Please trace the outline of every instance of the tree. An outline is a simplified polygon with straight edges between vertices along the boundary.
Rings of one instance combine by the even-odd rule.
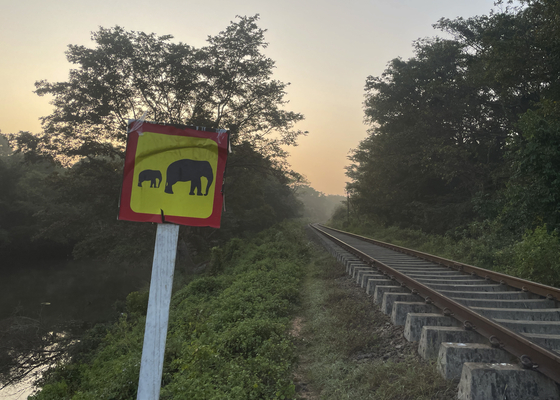
[[[48,236],[41,239],[35,238],[40,227],[40,219],[37,214],[42,208],[46,197],[50,196],[54,189],[48,185],[47,180],[50,174],[54,173],[57,169],[52,161],[41,157],[34,157],[31,151],[24,156],[20,154],[13,154],[5,138],[0,134],[0,185],[1,189],[0,194],[0,256],[4,261],[0,267],[4,271],[12,269],[22,268],[26,263],[22,261],[39,256],[44,259],[66,252],[65,248],[60,246]],[[31,135],[25,132],[20,132],[21,136]],[[18,260],[17,265],[12,265],[12,260]]]
[[[513,138],[522,138],[526,131],[518,123],[523,115],[545,99],[556,100],[558,91],[557,56],[556,39],[546,41],[558,28],[556,21],[560,9],[549,0],[527,1],[528,7],[508,8],[503,12],[466,19],[442,19],[434,26],[454,36],[452,40],[432,39],[415,42],[415,57],[407,60],[393,59],[381,77],[369,77],[366,82],[365,115],[371,127],[368,136],[353,153],[347,175],[353,180],[348,186],[357,207],[384,223],[420,228],[441,233],[467,223],[473,219],[488,217],[474,211],[499,207],[473,207],[473,199],[488,199],[495,203],[512,172],[505,155],[515,148],[508,145]]]
[[[294,124],[304,117],[300,114],[284,110],[287,84],[271,79],[275,62],[261,52],[267,45],[264,39],[265,30],[257,27],[258,15],[240,18],[216,36],[208,37],[208,45],[198,49],[183,43],[172,43],[172,37],[125,31],[121,26],[92,33],[95,48],[70,45],[66,57],[78,67],[71,70],[68,81],[53,83],[43,81],[37,82],[37,95],[53,95],[54,112],[43,118],[43,135],[18,134],[10,136],[14,147],[28,158],[47,154],[67,167],[50,177],[51,185],[61,189],[40,206],[42,226],[40,236],[53,238],[65,244],[74,246],[74,254],[88,257],[119,256],[130,261],[143,252],[126,245],[132,235],[138,239],[138,228],[135,234],[125,223],[115,223],[128,118],[139,118],[146,112],[146,119],[160,122],[230,129],[234,153],[228,163],[226,191],[228,212],[236,214],[224,218],[225,231],[233,235],[234,227],[252,232],[297,214],[298,204],[288,186],[291,177],[296,175],[288,166],[284,146],[296,144],[296,139],[302,132],[294,129]],[[225,235],[198,229],[188,229],[188,238],[200,235],[207,239]],[[249,218],[256,223],[237,223],[244,218]],[[141,228],[143,238],[150,240],[151,236]]]
[[[492,211],[484,216],[496,219],[505,230],[503,234],[512,234],[519,239],[526,232],[544,224],[551,230],[558,228],[560,223],[559,214],[560,194],[557,183],[558,153],[558,109],[556,102],[560,100],[560,42],[558,38],[560,33],[560,6],[558,2],[547,0],[528,0],[520,7],[514,7],[507,12],[486,17],[478,17],[465,20],[440,20],[438,27],[455,34],[457,39],[470,43],[471,51],[477,54],[483,78],[503,105],[504,111],[504,125],[508,127],[510,138],[504,146],[504,169],[506,178],[504,187],[499,188],[482,206]]]
[[[515,8],[506,12],[474,17],[468,19],[458,18],[454,20],[442,19],[433,26],[454,36],[456,41],[464,46],[464,51],[472,55],[473,62],[469,65],[469,71],[476,81],[480,90],[487,94],[500,109],[496,109],[503,123],[511,130],[521,114],[526,111],[546,93],[550,76],[548,63],[542,62],[545,57],[545,53],[540,45],[536,35],[538,27],[527,9]]]
[[[519,14],[527,27],[524,37],[531,38],[531,51],[524,51],[526,77],[532,77],[535,86],[539,87],[541,94],[539,101],[534,101],[530,109],[520,116],[515,135],[508,146],[507,159],[511,168],[511,177],[506,188],[498,193],[497,203],[501,206],[497,218],[505,229],[519,237],[544,225],[551,231],[560,229],[560,189],[559,185],[560,155],[558,151],[560,144],[560,125],[558,100],[560,102],[560,39],[560,3],[549,0],[526,0]]]
[[[503,205],[498,217],[501,223],[519,237],[527,232],[545,224],[550,231],[560,228],[560,107],[557,102],[547,101],[542,101],[537,109],[529,111],[522,116],[519,125],[521,133],[512,140],[508,154],[512,174],[507,186],[500,194],[500,199]]]
[[[526,51],[518,56],[519,58],[524,57],[527,64],[530,70],[539,72],[540,83],[547,99],[552,100],[560,100],[560,3],[554,0],[521,0],[524,6],[520,9],[519,14],[526,22],[528,28],[523,36],[532,38],[532,46],[531,51]]]
[[[415,44],[416,56],[406,61],[394,59],[380,78],[369,77],[366,82],[365,115],[371,127],[368,138],[362,142],[350,157],[352,164],[346,173],[353,181],[347,186],[353,195],[353,203],[364,212],[374,214],[381,222],[399,224],[442,232],[467,219],[470,213],[469,198],[492,184],[491,173],[500,162],[502,143],[507,136],[492,96],[481,89],[469,69],[473,62],[473,56],[465,51],[464,44],[451,40],[434,39],[420,41]]]
[[[71,70],[68,81],[52,83],[43,80],[36,83],[37,95],[53,95],[54,113],[43,118],[42,149],[55,155],[65,162],[88,156],[122,156],[126,135],[127,119],[139,118],[146,112],[146,119],[160,122],[230,129],[233,135],[233,145],[247,140],[263,154],[272,157],[286,155],[280,151],[280,145],[294,145],[298,136],[304,132],[293,129],[293,125],[304,118],[301,114],[284,110],[286,84],[271,78],[275,62],[261,53],[268,46],[264,39],[265,31],[257,26],[258,15],[240,18],[217,35],[208,37],[208,45],[198,49],[183,43],[173,43],[170,35],[158,36],[141,32],[128,32],[119,26],[109,29],[101,28],[91,36],[97,47],[70,45],[67,54],[68,61],[78,66]]]
[[[7,138],[2,134],[0,129],[0,157],[9,156],[12,152],[10,145],[9,147],[9,142]]]
[[[226,211],[222,216],[222,227],[217,234],[223,238],[252,235],[285,219],[299,216],[301,205],[296,198],[290,186],[292,179],[297,179],[299,175],[289,173],[274,166],[271,160],[257,152],[249,142],[243,142],[238,145],[228,160],[228,167],[225,190],[225,205]]]

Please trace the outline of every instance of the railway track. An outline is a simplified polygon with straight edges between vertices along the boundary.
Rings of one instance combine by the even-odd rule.
[[[459,380],[458,399],[560,399],[560,289],[528,281],[333,229],[314,223],[313,228],[330,252],[345,264],[347,272],[370,294],[385,313],[391,315],[393,323],[405,326],[405,336],[407,340],[419,343],[419,353],[426,359],[436,359],[439,371],[445,378]]]

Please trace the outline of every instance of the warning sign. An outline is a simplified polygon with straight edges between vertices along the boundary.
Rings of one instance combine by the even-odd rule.
[[[152,222],[168,222],[186,225],[219,227],[223,201],[222,188],[228,145],[228,133],[224,131],[209,131],[197,129],[193,127],[182,127],[131,120],[129,124],[123,183],[119,211],[119,219],[124,220]]]

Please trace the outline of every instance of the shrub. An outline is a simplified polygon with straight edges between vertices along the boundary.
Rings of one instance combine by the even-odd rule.
[[[371,237],[375,239],[406,247],[488,269],[494,270],[518,277],[553,286],[560,286],[560,239],[557,231],[548,232],[547,225],[542,225],[533,230],[526,231],[521,240],[515,238],[514,234],[503,229],[499,222],[490,220],[479,222],[473,222],[463,229],[458,229],[443,236],[409,229],[401,229],[393,226],[385,227],[365,219],[349,227],[348,231]],[[332,221],[330,225],[336,227],[340,225],[338,221]]]
[[[309,250],[303,226],[285,223],[260,234],[252,241],[233,240],[223,250],[213,250],[213,261],[220,266],[211,276],[201,276],[173,294],[164,366],[161,399],[182,398],[195,399],[278,399],[293,398],[295,391],[290,375],[296,359],[293,343],[287,332],[289,317],[299,299],[299,290],[304,266],[309,260]],[[92,357],[84,358],[84,364],[68,364],[48,373],[43,383],[43,390],[35,396],[35,400],[51,399],[58,392],[61,399],[132,399],[136,396],[145,318],[139,316],[145,309],[147,293],[130,293],[127,299],[127,312],[104,338]],[[63,371],[73,371],[72,383]]]
[[[129,294],[126,299],[126,308],[127,312],[132,313],[137,313],[141,315],[145,316],[147,312],[149,293],[147,292],[138,292],[136,291]]]
[[[548,233],[546,225],[542,225],[532,231],[528,230],[523,237],[522,241],[517,243],[513,246],[512,257],[513,264],[509,270],[510,273],[521,278],[537,282],[541,282],[553,286],[560,286],[560,239],[557,232]]]

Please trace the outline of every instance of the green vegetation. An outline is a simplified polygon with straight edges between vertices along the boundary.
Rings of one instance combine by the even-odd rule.
[[[52,257],[59,253],[69,251],[63,244],[46,237],[37,238],[36,236],[41,227],[37,215],[41,211],[45,198],[50,197],[55,190],[45,182],[51,174],[55,174],[55,166],[47,161],[27,162],[26,158],[20,154],[12,154],[11,149],[4,137],[0,134],[0,185],[1,189],[0,194],[0,253],[4,261],[0,266],[0,272],[9,268],[10,261],[5,259],[16,258],[20,261],[27,259],[40,256],[44,259]]]
[[[309,241],[301,224],[293,222],[278,225],[261,233],[251,240],[234,239],[222,248],[214,248],[211,266],[206,274],[195,279],[173,294],[161,394],[161,399],[293,399],[298,397],[294,380],[308,382],[309,389],[324,399],[352,399],[357,398],[387,400],[414,399],[451,400],[455,395],[455,383],[445,381],[438,375],[434,365],[425,363],[417,356],[415,344],[397,344],[395,340],[405,341],[401,334],[395,335],[388,318],[373,306],[370,299],[347,278],[343,267],[326,253],[318,251]],[[70,360],[48,371],[39,383],[40,390],[32,400],[95,399],[132,399],[136,394],[148,293],[135,291],[127,297],[126,311],[114,325],[99,325],[89,331],[70,353]]]
[[[116,221],[128,118],[140,118],[144,111],[146,120],[211,128],[227,128],[230,132],[233,153],[229,156],[227,168],[226,207],[222,229],[182,229],[181,241],[194,247],[195,252],[208,254],[211,246],[241,235],[249,236],[300,213],[301,205],[294,195],[291,185],[303,178],[289,168],[285,147],[297,144],[297,138],[306,133],[293,128],[304,116],[284,109],[287,84],[273,79],[274,61],[262,53],[266,47],[265,30],[257,26],[259,16],[250,17],[239,17],[220,33],[207,39],[207,45],[200,48],[173,42],[172,37],[125,30],[121,27],[101,28],[92,34],[93,47],[70,45],[66,56],[73,67],[66,82],[38,81],[36,94],[53,96],[54,112],[42,118],[43,132],[39,134],[24,132],[7,134],[13,155],[2,138],[0,158],[0,181],[8,190],[1,193],[0,201],[9,205],[0,216],[0,251],[17,247],[31,248],[42,239],[64,247],[65,255],[71,251],[75,258],[97,258],[128,263],[149,257],[153,242],[153,230],[150,226]],[[27,170],[31,170],[35,175],[26,180]],[[31,180],[23,189],[19,184]]]
[[[37,94],[52,97],[53,113],[42,118],[42,133],[26,132],[0,134],[0,267],[3,298],[9,299],[0,310],[1,337],[17,335],[23,321],[34,320],[26,326],[26,341],[9,340],[10,347],[0,347],[0,386],[20,379],[32,370],[60,359],[42,350],[50,344],[41,340],[44,335],[56,340],[49,332],[66,332],[69,340],[80,338],[84,328],[95,322],[109,322],[123,309],[124,298],[129,291],[146,289],[154,246],[155,225],[116,220],[121,182],[128,118],[140,118],[145,111],[147,120],[230,130],[232,153],[228,158],[225,192],[225,208],[221,230],[203,227],[180,227],[176,286],[189,282],[190,276],[205,269],[213,247],[222,245],[232,238],[249,238],[283,220],[299,216],[303,205],[295,196],[294,186],[303,178],[288,166],[286,148],[296,144],[298,136],[305,134],[294,127],[304,116],[286,109],[286,84],[273,78],[274,61],[262,53],[266,47],[265,30],[260,28],[256,16],[239,17],[200,48],[174,41],[172,37],[129,31],[120,27],[102,28],[92,34],[92,47],[70,45],[66,54],[72,68],[65,82],[36,82]],[[25,287],[31,276],[36,278],[31,286]],[[114,309],[108,305],[118,301]]]
[[[539,226],[533,230],[528,230],[520,240],[514,240],[511,235],[505,237],[494,225],[471,223],[467,229],[454,231],[444,235],[432,234],[409,228],[400,228],[395,226],[385,227],[377,223],[366,220],[353,220],[349,225],[345,214],[341,208],[330,222],[330,226],[386,242],[436,255],[480,267],[489,269],[552,286],[560,287],[560,264],[558,260],[560,253],[560,239],[556,231],[549,232],[546,225]]]
[[[430,38],[414,42],[415,55],[408,60],[394,59],[380,77],[367,77],[366,86],[365,115],[370,127],[368,135],[350,155],[351,164],[347,167],[350,214],[348,226],[381,239],[389,237],[408,246],[553,285],[559,285],[560,249],[556,244],[560,227],[560,119],[560,87],[558,59],[560,54],[559,29],[560,5],[553,0],[524,0],[519,7],[500,0],[500,11],[470,18],[442,19],[434,26],[450,35],[450,39]],[[344,209],[339,209],[335,220],[339,227],[347,217]]]
[[[390,319],[379,311],[364,294],[362,289],[357,290],[362,296],[356,294],[353,282],[345,287],[344,282],[349,282],[343,267],[328,255],[324,254],[312,261],[307,270],[307,275],[304,281],[302,295],[302,328],[299,334],[300,362],[299,373],[307,379],[312,392],[320,393],[320,398],[325,400],[358,399],[394,400],[411,399],[453,399],[456,395],[456,385],[441,378],[437,372],[435,366],[421,361],[417,355],[415,345],[411,344],[412,355],[397,355],[388,359],[384,355],[395,350],[396,346],[409,346],[393,343],[397,336],[392,334]],[[404,341],[400,332],[399,339]]]
[[[492,221],[499,234],[519,239],[528,231],[545,224],[550,232],[560,227],[558,216],[560,197],[557,175],[560,168],[558,106],[560,99],[558,23],[560,8],[557,2],[549,0],[527,0],[523,7],[508,6],[491,14],[464,19],[442,19],[434,26],[450,35],[451,39],[433,38],[418,41],[414,44],[415,54],[410,60],[394,59],[380,77],[368,77],[366,83],[365,117],[370,126],[369,134],[353,152],[347,174],[351,180],[348,186],[354,211],[382,225],[416,229],[442,235],[475,222]]]
[[[45,375],[35,399],[127,399],[135,396],[147,297],[144,291],[156,232],[152,225],[116,221],[127,120],[146,114],[147,120],[230,129],[233,152],[229,157],[225,189],[226,206],[221,229],[181,227],[177,268],[181,276],[175,288],[163,379],[162,398],[223,399],[294,398],[291,376],[296,360],[296,348],[288,333],[290,317],[301,300],[302,278],[306,276],[302,310],[308,323],[302,328],[308,344],[300,343],[304,372],[324,398],[446,398],[450,392],[431,367],[420,366],[414,358],[356,363],[355,356],[365,352],[375,353],[384,346],[380,336],[372,335],[371,311],[338,286],[342,273],[326,258],[306,269],[311,251],[301,229],[281,221],[299,216],[324,221],[340,196],[326,196],[305,185],[303,177],[289,168],[285,146],[295,145],[302,132],[293,128],[304,116],[284,109],[287,84],[273,79],[274,61],[264,55],[264,33],[255,17],[239,17],[200,49],[172,41],[173,37],[127,31],[117,26],[92,33],[93,47],[70,45],[66,56],[73,67],[66,82],[36,82],[37,94],[52,96],[54,111],[43,119],[43,132],[0,134],[0,246],[2,295],[15,300],[0,315],[0,341],[7,344],[0,354],[0,385],[16,381],[41,365],[60,363]],[[365,117],[370,126],[368,135],[350,155],[348,201],[333,214],[332,225],[358,233],[560,287],[560,24],[560,3],[554,0],[522,0],[522,8],[507,4],[491,15],[440,21],[435,26],[451,36],[416,41],[414,58],[392,60],[382,76],[366,78]],[[15,304],[16,292],[24,294],[22,276],[41,278],[44,288],[33,287],[32,305]],[[66,300],[73,312],[45,317]],[[87,309],[102,296],[101,313]],[[120,298],[113,311],[106,314],[108,300]],[[88,312],[93,321],[67,320]],[[106,322],[84,333],[90,322]],[[135,290],[124,303],[124,291]],[[44,277],[60,277],[55,285]],[[117,322],[107,315],[121,315]]]
[[[288,333],[290,318],[299,302],[299,296],[304,267],[309,262],[311,253],[304,231],[299,225],[286,223],[263,232],[250,241],[232,240],[222,250],[214,249],[213,267],[214,275],[201,276],[176,292],[172,298],[171,317],[166,351],[161,398],[216,399],[281,399],[294,397],[294,387],[291,376],[296,358],[295,348]],[[68,363],[64,363],[47,373],[41,383],[43,390],[32,398],[36,400],[58,399],[135,399],[141,354],[147,294],[131,293],[127,300],[127,313],[103,335],[99,328],[84,340],[83,349]]]

